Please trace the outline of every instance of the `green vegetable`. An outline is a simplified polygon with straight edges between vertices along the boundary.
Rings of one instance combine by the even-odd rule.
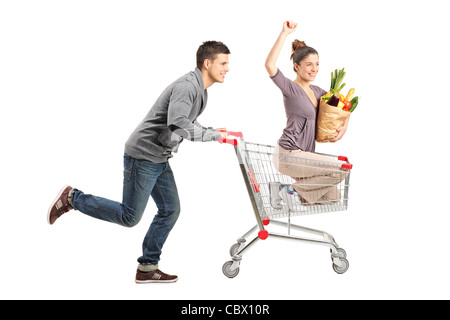
[[[331,72],[331,81],[330,90],[327,92],[328,93],[321,98],[325,101],[331,97],[332,95],[340,92],[346,84],[342,82],[345,75],[344,68],[340,70],[337,69],[333,72]]]
[[[322,98],[322,100],[325,102],[329,101],[329,100],[331,97],[326,94],[327,95],[323,95]]]
[[[345,83],[341,84],[346,73],[344,72],[344,68],[340,70],[336,69],[334,73],[334,78],[332,73],[331,85],[330,90],[332,94],[339,93],[345,85]]]
[[[349,111],[352,112],[353,112],[356,107],[358,104],[358,96],[355,97],[350,101],[352,106]]]

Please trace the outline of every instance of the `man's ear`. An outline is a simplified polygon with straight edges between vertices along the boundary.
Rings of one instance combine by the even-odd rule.
[[[208,69],[211,64],[211,61],[209,59],[205,59],[203,63],[203,66],[205,70],[209,70]]]

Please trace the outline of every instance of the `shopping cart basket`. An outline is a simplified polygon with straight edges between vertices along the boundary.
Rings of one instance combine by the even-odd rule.
[[[297,225],[291,224],[290,217],[311,214],[346,210],[348,206],[348,199],[350,172],[352,166],[346,157],[315,153],[323,156],[331,161],[313,160],[306,158],[292,157],[278,154],[274,146],[246,142],[241,132],[233,132],[227,131],[228,138],[220,138],[219,142],[233,145],[239,162],[240,167],[252,205],[257,224],[240,238],[230,247],[230,253],[232,260],[225,263],[222,269],[226,277],[233,278],[238,275],[243,254],[255,243],[260,240],[265,240],[270,237],[286,239],[330,247],[333,270],[339,274],[345,273],[349,267],[345,250],[339,247],[335,240],[329,233]],[[303,178],[280,173],[280,163],[276,164],[277,161],[299,173]],[[265,229],[269,224],[282,227],[287,229],[287,234],[279,234]],[[314,235],[318,238],[307,238],[291,234],[292,230]],[[286,192],[287,196],[281,199],[274,199],[279,191]],[[326,176],[325,179],[311,179],[312,174]],[[257,236],[247,242],[247,238],[257,230]],[[326,196],[326,192],[333,194],[330,198]],[[231,138],[228,136],[233,136],[240,139]],[[282,218],[288,221],[278,221]]]

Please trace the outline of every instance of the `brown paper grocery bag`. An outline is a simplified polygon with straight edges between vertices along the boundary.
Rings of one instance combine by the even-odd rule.
[[[322,143],[323,142],[328,142],[333,139],[337,136],[337,129],[343,126],[347,118],[350,116],[351,112],[345,111],[340,108],[328,105],[325,101],[320,100],[319,110],[318,115],[317,121],[316,136],[316,142]]]

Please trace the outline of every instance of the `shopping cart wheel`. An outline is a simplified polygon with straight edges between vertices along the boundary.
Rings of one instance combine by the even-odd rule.
[[[231,247],[229,252],[231,257],[232,257],[238,252],[240,247],[240,243],[235,243],[237,244],[233,244]]]
[[[337,250],[339,254],[339,257],[342,258],[346,258],[347,256],[347,254],[345,250],[341,248],[338,248]]]
[[[237,268],[233,270],[231,270],[231,267],[233,263],[233,261],[228,261],[223,265],[222,270],[225,276],[226,276],[229,278],[233,278],[237,276],[239,272],[239,268]]]
[[[341,266],[339,266],[333,263],[333,269],[336,273],[341,274],[345,273],[348,269],[349,267],[349,263],[347,259],[343,258],[339,258],[340,262],[341,262]]]
[[[346,258],[347,256],[347,254],[345,250],[341,248],[337,248],[337,250],[339,258]],[[332,253],[332,251],[330,248],[330,253]]]

